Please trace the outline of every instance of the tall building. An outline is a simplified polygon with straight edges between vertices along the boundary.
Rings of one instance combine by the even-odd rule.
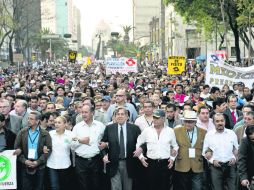
[[[42,24],[42,28],[49,28],[50,31],[55,34],[58,34],[63,37],[65,33],[66,34],[71,34],[71,38],[68,41],[70,48],[77,50],[80,45],[81,41],[80,13],[80,10],[76,7],[74,6],[73,1],[74,0],[42,0],[41,2],[42,16],[41,14]]]
[[[134,41],[139,40],[143,38],[145,38],[149,40],[150,33],[149,24],[150,20],[156,15],[160,15],[160,1],[148,0],[133,0],[133,15],[134,35]]]

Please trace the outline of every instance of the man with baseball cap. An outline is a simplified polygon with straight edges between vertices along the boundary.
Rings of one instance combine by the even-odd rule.
[[[142,132],[140,136],[138,137],[136,146],[137,150],[142,144],[146,143],[147,147],[147,158],[143,156],[143,154],[140,155],[139,158],[143,165],[143,166],[147,168],[148,181],[149,185],[149,189],[154,190],[154,189],[161,190],[167,190],[171,188],[172,184],[172,169],[173,165],[178,147],[176,140],[175,134],[173,130],[165,125],[165,114],[164,110],[158,109],[153,112],[153,127],[146,127]],[[175,155],[170,154],[175,151]],[[172,149],[173,146],[173,151]]]
[[[200,128],[196,126],[197,119],[197,115],[195,111],[186,110],[183,114],[183,124],[179,127],[174,128],[177,143],[179,146],[178,154],[176,158],[175,165],[175,173],[174,190],[186,190],[190,189],[200,190],[202,189],[203,175],[203,169],[202,148],[204,139],[206,132],[205,130]]]

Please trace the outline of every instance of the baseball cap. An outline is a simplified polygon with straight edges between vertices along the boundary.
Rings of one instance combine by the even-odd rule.
[[[102,101],[111,101],[111,100],[110,96],[103,96]]]
[[[155,110],[153,113],[153,117],[159,118],[164,117],[165,117],[165,112],[163,110],[159,109]]]

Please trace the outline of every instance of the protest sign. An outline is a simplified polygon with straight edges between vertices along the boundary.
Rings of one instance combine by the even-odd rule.
[[[17,188],[16,175],[16,155],[13,155],[14,150],[7,150],[5,151],[0,153],[0,189],[15,189]]]
[[[123,58],[107,58],[106,61],[106,73],[107,75],[112,74],[116,74],[114,73],[118,72],[122,74],[126,74],[132,72],[137,73],[138,71],[137,64],[137,60],[136,60],[132,58],[127,58],[121,57]]]
[[[167,74],[174,75],[183,74],[181,73],[185,71],[186,60],[184,56],[169,56],[168,59],[168,67]]]
[[[211,86],[216,86],[221,88],[224,84],[228,84],[231,88],[233,84],[240,82],[243,82],[247,87],[252,88],[252,86],[254,75],[254,66],[248,67],[237,67],[229,65],[221,58],[217,55],[212,53],[208,55],[207,59],[206,74],[206,84],[208,84]]]

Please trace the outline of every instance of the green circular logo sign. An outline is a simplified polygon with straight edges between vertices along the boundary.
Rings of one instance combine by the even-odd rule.
[[[10,176],[11,170],[11,164],[10,160],[6,157],[1,155],[0,158],[0,182],[4,181]]]

